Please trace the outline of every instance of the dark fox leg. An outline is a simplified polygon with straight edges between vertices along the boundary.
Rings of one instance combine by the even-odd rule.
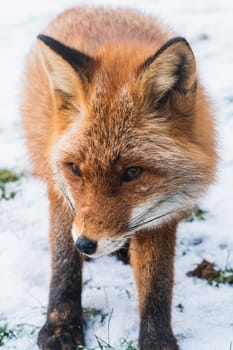
[[[82,259],[78,251],[74,248],[74,244],[72,239],[71,232],[73,218],[69,208],[65,206],[61,202],[57,196],[50,192],[49,196],[50,202],[50,240],[52,259],[52,271],[47,319],[45,324],[40,331],[38,337],[38,344],[41,349],[45,350],[72,350],[79,345],[83,345],[84,341],[83,333],[81,300],[82,278]]]
[[[178,350],[177,343],[171,328],[171,309],[173,278],[173,261],[175,249],[175,233],[176,229],[175,225],[161,229],[140,233],[132,238],[130,248],[131,260],[134,270],[138,291],[140,315],[141,316],[140,327],[139,342],[140,350]]]

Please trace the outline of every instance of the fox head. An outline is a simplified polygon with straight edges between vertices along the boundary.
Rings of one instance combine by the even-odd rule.
[[[193,206],[208,184],[213,180],[214,168],[214,146],[212,125],[206,101],[197,78],[195,60],[192,50],[185,39],[178,37],[170,40],[154,53],[151,48],[123,43],[114,46],[107,45],[93,52],[91,56],[73,49],[46,35],[39,35],[39,45],[41,61],[47,73],[53,104],[53,114],[51,118],[53,133],[50,152],[52,167],[56,185],[73,210],[74,214],[72,234],[77,247],[84,253],[93,257],[110,253],[122,247],[131,236],[142,230],[148,231],[173,220],[177,221]]]

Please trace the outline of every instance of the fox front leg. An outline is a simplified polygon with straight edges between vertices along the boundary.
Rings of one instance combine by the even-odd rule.
[[[72,216],[68,209],[62,204],[57,197],[50,192],[50,239],[52,258],[52,273],[49,298],[49,304],[47,314],[47,319],[38,336],[38,346],[44,350],[73,350],[79,345],[83,345],[84,342],[82,320],[81,294],[82,282],[82,263],[80,254],[76,251],[71,234],[72,220]]]
[[[132,238],[130,247],[131,257],[131,262],[133,266],[138,291],[140,318],[140,323],[139,346],[140,350],[178,350],[177,342],[173,334],[171,327],[171,309],[173,278],[173,263],[175,247],[175,235],[176,227],[175,226],[148,232],[142,232]]]

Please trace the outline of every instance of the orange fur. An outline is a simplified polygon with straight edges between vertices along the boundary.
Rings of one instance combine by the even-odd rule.
[[[21,108],[29,151],[35,173],[48,183],[52,212],[57,202],[70,214],[61,219],[69,221],[69,227],[73,226],[73,238],[85,237],[98,243],[97,256],[121,248],[126,239],[131,239],[132,255],[131,259],[139,289],[139,301],[142,318],[142,329],[140,337],[141,349],[157,349],[176,349],[175,341],[159,342],[158,337],[152,341],[146,331],[144,311],[152,288],[166,291],[168,296],[164,303],[169,320],[173,274],[172,263],[174,252],[176,224],[196,202],[214,178],[216,160],[214,127],[211,108],[196,74],[195,60],[189,45],[182,38],[166,43],[173,35],[165,31],[155,19],[133,10],[79,7],[66,11],[49,24],[44,34],[91,57],[94,64],[76,70],[63,58],[44,43],[38,40],[29,54],[26,65]],[[123,181],[122,176],[128,169],[136,166],[144,171],[136,181]],[[142,218],[138,220],[136,229],[128,230],[144,210],[148,220],[157,213],[159,219],[149,224]],[[51,237],[52,253],[56,255],[56,238],[52,222],[52,232]],[[72,175],[70,164],[76,164],[79,168],[81,176]],[[167,273],[166,283],[158,282],[164,274],[164,268]],[[67,204],[67,196],[74,209],[72,215]],[[158,268],[150,269],[154,261],[158,261]],[[172,332],[169,327],[167,332],[172,340]],[[61,241],[70,246],[64,236]],[[55,308],[53,315],[60,315]],[[155,308],[159,308],[155,301]]]

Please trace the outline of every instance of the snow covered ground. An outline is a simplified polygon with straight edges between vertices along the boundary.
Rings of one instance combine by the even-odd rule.
[[[228,285],[212,286],[205,281],[185,276],[187,271],[191,270],[204,258],[217,264],[218,268],[233,267],[233,141],[233,0],[197,0],[193,1],[181,0],[129,0],[101,1],[95,0],[82,2],[66,0],[53,1],[43,0],[39,2],[28,0],[1,0],[0,5],[0,75],[1,79],[0,98],[0,168],[8,168],[24,174],[18,182],[10,184],[7,190],[17,192],[14,200],[0,200],[0,337],[2,327],[7,326],[5,342],[1,349],[36,350],[36,333],[45,318],[50,270],[50,261],[47,241],[48,221],[48,205],[44,185],[31,177],[24,144],[18,109],[18,97],[23,64],[25,56],[35,37],[52,17],[63,9],[75,4],[94,4],[123,5],[139,8],[148,13],[153,13],[190,41],[196,55],[201,79],[211,97],[215,111],[218,134],[220,159],[219,163],[218,180],[200,204],[201,208],[207,210],[206,220],[181,223],[178,233],[173,311],[173,326],[182,350],[229,350],[233,348],[233,288]],[[96,336],[104,349],[103,340],[111,344],[114,349],[136,349],[131,341],[137,340],[138,326],[137,301],[131,268],[111,258],[105,257],[86,264],[84,271],[85,286],[83,296],[83,304],[86,309],[87,326],[87,346],[98,349]]]

